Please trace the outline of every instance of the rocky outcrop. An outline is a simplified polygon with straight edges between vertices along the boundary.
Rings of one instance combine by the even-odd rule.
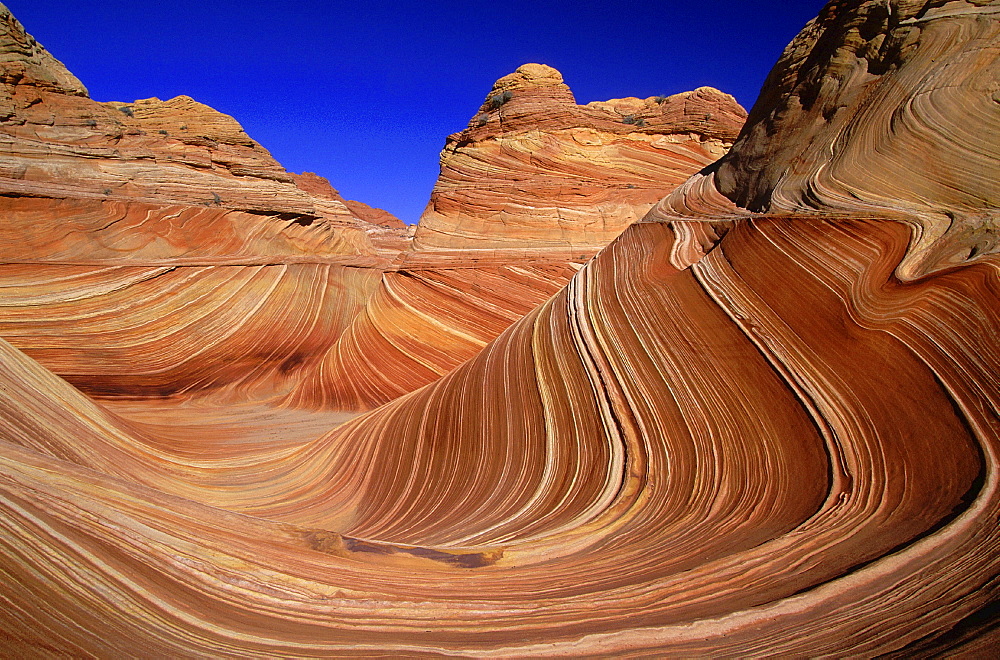
[[[790,44],[773,70],[734,148],[700,181],[674,195],[661,209],[661,217],[686,216],[691,208],[716,206],[720,195],[737,208],[756,213],[888,218],[913,224],[918,237],[899,273],[909,278],[996,251],[1000,170],[996,135],[1000,133],[1000,80],[997,73],[998,3],[987,0],[956,2],[906,0],[860,4],[838,0],[831,2]]]
[[[740,129],[746,112],[730,96],[708,87],[668,97],[618,99],[578,106],[558,71],[545,65],[527,64],[497,82],[466,130],[449,137],[441,156],[441,174],[417,229],[415,244],[419,249],[477,249],[554,247],[566,249],[600,249],[643,214],[666,193],[725,153]]]
[[[82,328],[75,350],[133,342],[133,319],[75,306],[96,295],[135,300],[145,279],[199,277],[186,268],[107,267],[122,281],[90,280],[95,268],[45,273],[35,264],[7,264],[18,285],[0,286],[2,306],[20,313],[40,360],[0,340],[0,640],[7,655],[125,656],[322,656],[326,655],[927,657],[990,655],[998,644],[1000,473],[1000,257],[988,248],[997,197],[979,178],[1000,160],[995,143],[982,139],[974,150],[949,132],[960,116],[969,135],[990,136],[994,119],[977,99],[995,65],[1000,4],[936,0],[916,9],[907,1],[836,0],[791,44],[740,141],[718,165],[694,176],[578,270],[567,283],[444,377],[361,416],[280,408],[259,398],[96,402],[39,364],[54,333],[37,310],[70,318]],[[345,289],[284,279],[289,263],[233,269],[231,286],[209,283],[193,296],[224,301],[200,318],[195,302],[168,303],[181,285],[159,287],[139,308],[163,305],[175,316],[147,315],[149,346],[209,370],[212,339],[240,324],[282,328],[292,343],[262,345],[257,358],[285,352],[323,322],[298,295]],[[409,378],[395,358],[422,354],[396,342],[366,343],[395,315],[460,326],[450,304],[461,299],[470,253],[417,250],[399,259],[365,329],[350,322],[353,341],[393,381]],[[845,154],[856,154],[855,167],[910,162],[916,174],[894,180],[879,200],[875,181],[835,194],[850,178]],[[479,273],[496,281],[543,276],[538,270],[487,261],[528,251],[480,255]],[[858,35],[890,53],[905,27],[901,56],[882,71],[856,45]],[[866,101],[893,90],[909,90],[887,119]],[[829,97],[858,100],[824,118],[795,108],[823,108]],[[304,362],[286,361],[286,374],[307,368],[320,378],[336,361]],[[932,207],[955,214],[954,224],[934,241]],[[956,235],[985,248],[955,260]],[[925,99],[937,101],[934,121],[916,122]],[[241,336],[245,355],[261,344],[257,330]],[[806,89],[820,81],[811,105],[787,90]],[[962,223],[962,208],[984,214],[982,224]],[[942,156],[940,172],[920,169],[930,156]],[[320,396],[349,402],[347,387]],[[832,138],[822,123],[839,121],[843,130]],[[893,159],[896,148],[914,149],[907,161]],[[466,324],[467,344],[483,340]]]
[[[362,202],[344,199],[328,180],[311,172],[292,175],[297,187],[315,197],[341,204],[351,212],[365,231],[368,238],[377,250],[388,256],[394,255],[411,247],[411,241],[415,227],[409,227],[398,218],[387,211],[370,206]]]
[[[0,129],[0,190],[5,196],[189,206],[216,209],[218,216],[234,210],[259,215],[259,222],[296,220],[305,225],[319,222],[340,233],[328,232],[331,242],[340,241],[339,253],[370,252],[352,214],[341,202],[314,198],[296,187],[291,176],[231,118],[183,96],[163,102],[153,98],[128,104],[100,104],[85,98],[19,85],[8,88],[10,99]]]
[[[89,228],[96,232],[122,219],[124,204],[137,213],[163,217],[150,222],[150,232],[157,235],[165,224],[178,234],[178,222],[171,222],[184,206],[201,219],[199,223],[183,223],[185,233],[205,229],[204,236],[185,238],[190,246],[201,246],[187,256],[220,253],[213,243],[218,227],[233,225],[251,227],[249,234],[281,235],[277,243],[307,245],[306,253],[371,254],[372,247],[353,213],[339,200],[313,196],[299,189],[290,175],[231,118],[185,96],[163,101],[154,98],[125,103],[99,103],[91,100],[82,84],[28,35],[6,8],[0,5],[0,195],[8,199],[7,209],[16,208],[18,198],[56,199],[50,216],[53,221],[70,206],[61,200],[87,201],[85,217],[94,219]],[[74,235],[83,241],[68,251],[88,250],[88,228],[78,224]],[[270,251],[258,244],[239,250],[266,254]],[[41,227],[31,227],[30,241],[39,244]],[[51,240],[64,244],[74,236],[54,234]],[[220,238],[229,244],[235,232],[224,230]],[[22,256],[49,258],[56,255],[22,252]],[[140,250],[131,255],[136,259],[149,256]],[[17,246],[19,234],[7,236]]]
[[[0,98],[4,101],[5,110],[9,110],[11,86],[23,85],[41,91],[47,91],[73,96],[87,97],[88,93],[84,85],[27,33],[6,7],[0,7],[0,81],[4,85],[3,94]]]

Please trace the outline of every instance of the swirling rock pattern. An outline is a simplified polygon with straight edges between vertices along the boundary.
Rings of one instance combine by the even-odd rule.
[[[638,224],[586,267],[562,293],[521,320],[472,361],[432,385],[313,440],[246,447],[207,435],[196,443],[156,443],[145,428],[103,411],[12,349],[4,347],[3,539],[4,599],[18,605],[1,613],[11,648],[45,647],[72,653],[121,654],[138,641],[155,654],[303,655],[419,651],[491,655],[650,652],[750,654],[871,653],[924,645],[939,631],[975,632],[976,613],[995,596],[988,586],[997,574],[997,405],[998,265],[993,258],[908,285],[892,278],[911,236],[907,226],[892,222],[759,219],[736,224],[703,261],[682,271],[668,266],[674,235],[666,224]]]
[[[945,83],[955,62],[989,71],[997,42],[953,36],[993,34],[998,3],[835,1],[791,44],[752,115],[775,123],[772,144],[754,120],[720,165],[690,179],[473,357],[437,380],[363,415],[210,399],[97,402],[6,341],[0,343],[0,642],[6,655],[153,656],[309,657],[338,655],[607,656],[924,656],[996,653],[1000,594],[1000,256],[987,249],[952,260],[957,239],[946,232],[933,241],[934,207],[979,246],[988,244],[997,197],[975,180],[1000,160],[995,141],[967,154],[953,139],[952,183],[902,175],[881,198],[823,196],[849,175],[827,178],[874,128],[852,116],[879,110],[861,101],[828,117],[852,127],[814,151],[784,143],[823,129],[812,116],[784,125],[796,104],[785,88],[820,80],[814,104],[832,95],[862,99],[918,78],[910,108]],[[421,299],[443,319],[466,280],[456,272],[469,255],[415,251],[387,267],[370,315],[388,318]],[[142,285],[153,266],[118,266],[116,286],[63,270],[64,285],[32,265],[9,264],[20,296],[35,276],[34,306],[61,305]],[[900,26],[920,27],[894,65],[882,70],[865,65],[855,39],[891,46]],[[543,249],[534,262],[478,263],[481,278],[541,277]],[[952,110],[942,103],[940,120],[920,127],[919,145],[941,144]],[[969,104],[958,112],[968,133],[986,135],[992,125]],[[322,381],[296,394],[349,403],[357,393],[322,391]],[[911,138],[886,133],[870,157],[877,162]],[[944,97],[979,93],[979,75],[968,71]],[[808,155],[785,161],[775,188],[759,187],[778,167],[763,152]],[[417,355],[389,341],[359,348],[362,354]],[[812,191],[806,204],[787,206],[794,180]],[[355,329],[353,320],[338,336],[370,336],[382,323]],[[221,318],[187,334],[205,335],[232,322]],[[827,81],[829,71],[854,71],[839,85]],[[74,315],[80,323],[101,323],[94,310]],[[961,224],[973,208],[990,222]],[[81,332],[79,344],[103,332],[96,326]],[[521,310],[497,306],[496,322]]]
[[[262,263],[251,265],[192,264],[82,266],[25,264],[0,264],[0,335],[91,395],[160,396],[225,388],[251,390],[260,395],[282,393],[311,368],[349,325],[381,280],[378,269],[349,267],[332,263]]]
[[[428,249],[484,249],[552,246],[565,249],[602,248],[665,194],[724,153],[735,138],[747,114],[730,95],[705,87],[668,97],[617,99],[578,106],[559,72],[545,65],[527,64],[497,82],[466,130],[449,137],[441,156],[441,173],[415,235],[415,246]]]
[[[996,250],[1000,169],[996,136],[1000,133],[1000,66],[1000,27],[997,3],[991,0],[959,2],[905,0],[881,3],[830,2],[813,22],[790,44],[772,72],[734,149],[715,165],[714,182],[720,192],[738,206],[756,212],[890,217],[914,224],[920,233],[919,245],[910,252],[899,274],[909,278]]]
[[[379,286],[366,301],[365,306],[312,370],[287,398],[285,402],[299,407],[355,411],[368,410],[434,381],[478,353],[502,331],[558,291],[569,281],[589,255],[546,251],[511,251],[471,260],[468,255],[440,254],[421,251],[408,253],[399,265],[384,272]]]

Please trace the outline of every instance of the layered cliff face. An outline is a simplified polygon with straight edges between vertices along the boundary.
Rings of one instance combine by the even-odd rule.
[[[997,89],[981,80],[996,70],[1000,3],[931,2],[916,10],[908,2],[835,1],[788,47],[736,147],[715,167],[690,179],[468,362],[436,381],[360,417],[201,401],[95,402],[8,343],[0,340],[0,614],[1,645],[8,654],[122,655],[276,657],[363,654],[514,656],[887,656],[990,655],[998,644],[1000,473],[1000,257],[988,248],[998,197],[978,179],[1000,160],[996,141],[964,143],[948,135],[959,116],[968,135],[992,135],[994,118],[976,96]],[[380,300],[387,316],[427,299],[428,320],[449,318],[449,294],[470,281],[440,279],[444,251],[402,258],[386,290],[415,287]],[[16,264],[22,278],[39,277],[37,304],[73,304],[94,287],[83,280],[56,288],[53,277]],[[893,178],[882,193],[867,178],[842,197],[833,193],[849,179],[847,153],[859,169],[907,163],[916,173]],[[891,67],[874,68],[856,39],[891,46],[902,28],[918,28]],[[910,92],[884,116],[865,100],[899,88]],[[795,108],[822,107],[829,96],[858,100],[823,119]],[[489,264],[501,279],[537,277],[525,264]],[[951,231],[934,240],[931,208],[955,215]],[[937,101],[934,122],[912,123],[927,98]],[[391,381],[406,377],[389,358],[378,366]],[[233,322],[221,317],[198,326],[197,337]],[[954,234],[984,248],[956,254]],[[174,349],[198,365],[199,344]],[[313,321],[303,318],[283,327],[306,333]],[[820,81],[811,106],[802,99],[811,82]],[[407,352],[371,343],[363,353]],[[106,293],[132,298],[126,281]],[[80,336],[100,338],[116,321]],[[924,150],[945,158],[932,170]],[[872,146],[868,131],[887,129]],[[824,121],[844,129],[827,136]]]
[[[722,155],[735,138],[747,114],[730,96],[708,87],[668,97],[618,99],[579,106],[557,70],[544,65],[528,64],[498,80],[466,130],[449,137],[441,156],[441,174],[417,229],[415,244],[419,249],[475,249],[555,247],[567,249],[599,249],[639,218],[667,192]]]
[[[239,398],[284,392],[331,347],[379,284],[382,270],[409,243],[404,231],[358,218],[326,181],[314,176],[313,187],[286,171],[230,117],[188,98],[98,104],[68,71],[29,36],[4,6],[0,8],[0,335],[88,393],[107,396],[164,396],[180,393],[239,388]]]

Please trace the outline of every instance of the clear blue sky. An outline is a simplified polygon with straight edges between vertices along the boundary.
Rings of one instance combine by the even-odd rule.
[[[531,61],[559,68],[580,103],[611,98],[672,94],[708,84],[732,94],[749,110],[764,79],[785,45],[824,4],[824,0],[710,0],[450,2],[392,2],[177,0],[3,0],[28,31],[85,84],[96,101],[121,101],[186,94],[234,117],[291,172],[314,171],[328,178],[344,196],[387,209],[409,223],[418,220],[438,173],[438,154],[447,135],[465,127],[496,79]]]

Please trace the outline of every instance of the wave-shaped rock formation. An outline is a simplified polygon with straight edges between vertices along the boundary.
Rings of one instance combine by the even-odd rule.
[[[9,301],[0,310],[0,335],[88,393],[109,396],[160,396],[225,389],[239,398],[285,393],[288,403],[315,408],[366,410],[434,380],[472,356],[519,317],[557,291],[609,237],[594,236],[585,250],[520,243],[518,252],[411,251],[412,230],[386,212],[344,198],[324,179],[314,174],[289,174],[231,118],[186,97],[106,104],[92,101],[83,85],[26,33],[9,12],[3,9],[0,72],[0,213],[0,283]],[[701,167],[704,160],[685,164],[684,177]]]
[[[709,87],[670,96],[616,99],[579,106],[557,70],[541,64],[527,64],[497,81],[465,131],[450,136],[441,155],[441,173],[416,232],[415,246],[426,249],[481,249],[530,247],[600,249],[647,212],[653,204],[695,172],[719,158],[734,141],[747,115],[732,97]]]
[[[997,108],[1000,2],[833,0],[785,50],[732,152],[660,202],[576,273],[568,283],[445,376],[361,416],[199,400],[95,401],[6,341],[0,341],[0,642],[7,655],[150,656],[306,657],[343,655],[602,656],[990,656],[1000,642],[1000,351],[1000,260],[990,244],[997,217]],[[73,286],[39,281],[40,297],[74,299]],[[377,361],[380,346],[362,348]]]
[[[882,217],[912,224],[918,238],[899,274],[908,278],[997,251],[997,208],[1000,190],[996,135],[1000,134],[1000,77],[996,68],[997,2],[985,0],[909,2],[865,3],[856,9],[851,2],[830,2],[818,18],[791,43],[771,73],[735,147],[703,175],[695,177],[654,212],[661,218],[741,215],[748,212],[795,216],[801,214],[846,217]]]

